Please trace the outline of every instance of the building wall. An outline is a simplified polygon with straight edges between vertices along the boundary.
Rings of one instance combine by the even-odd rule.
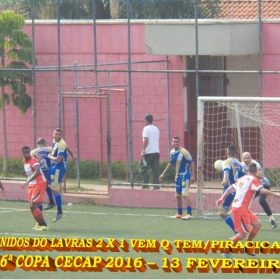
[[[55,21],[49,23],[37,22],[35,26],[35,49],[38,65],[41,69],[36,75],[36,131],[37,137],[44,137],[50,145],[53,129],[58,126],[58,74],[54,71],[45,71],[46,67],[58,65],[57,27]],[[140,153],[143,124],[143,117],[147,112],[154,115],[155,123],[161,130],[160,148],[162,153],[162,159],[167,159],[168,155],[166,85],[166,73],[132,72],[132,116],[134,161],[138,161]],[[79,101],[79,108],[80,123],[79,128],[80,142],[83,146],[81,152],[81,159],[100,159],[100,149],[106,150],[106,133],[100,138],[100,125],[103,124],[103,134],[107,127],[107,111],[95,101]],[[75,64],[94,64],[93,26],[87,22],[74,23],[62,23],[61,25],[61,52],[60,57],[62,66],[71,65],[72,71]],[[97,63],[118,63],[127,61],[127,27],[125,23],[109,23],[97,23]],[[7,109],[8,157],[21,157],[20,149],[24,145],[33,146],[33,109],[29,109],[23,117],[18,109],[10,105]],[[113,160],[126,160],[127,138],[125,105],[126,101],[123,95],[112,95],[111,107],[112,111],[111,119]],[[132,65],[132,70],[166,70],[165,55],[146,55],[145,23],[131,23],[131,61],[163,61],[161,62]],[[171,135],[177,135],[184,139],[183,89],[182,74],[171,73],[170,78],[170,121]],[[279,46],[280,41],[279,28],[279,23],[263,23],[263,54],[262,58],[263,70],[279,70],[280,55]],[[226,74],[229,81],[227,88],[227,95],[253,96],[257,93],[259,82],[258,75],[253,75]],[[78,72],[78,86],[93,86],[96,82],[100,85],[107,85],[110,79],[111,85],[118,84],[127,84],[127,74],[123,72],[112,72],[109,77],[107,72],[99,73],[97,77],[92,70],[91,72]],[[65,113],[65,138],[70,146],[75,148],[76,143],[75,112],[75,100],[66,102]],[[226,69],[258,69],[259,58],[256,54],[246,56],[228,56]],[[263,96],[279,96],[280,83],[278,74],[264,74],[263,79]],[[60,92],[75,92],[75,73],[61,71]],[[183,70],[183,64],[182,56],[168,56],[170,70]],[[126,64],[98,67],[100,69],[124,70],[128,68]],[[31,24],[27,24],[24,29],[31,38],[32,30]],[[3,155],[3,141],[1,137],[0,142],[0,155]],[[95,89],[79,89],[80,92],[93,92]],[[86,66],[82,69],[93,69],[93,66]],[[32,96],[32,87],[27,90]],[[127,86],[117,87],[127,90]],[[279,158],[278,154],[274,153],[275,157]],[[103,122],[99,119],[102,115]]]
[[[259,96],[259,88],[260,80],[258,74],[241,74],[227,73],[227,77],[228,81],[226,92],[227,96],[242,96],[255,97]],[[259,70],[259,65],[260,63],[258,55],[249,55],[245,56],[243,55],[241,56],[228,56],[226,59],[226,66],[227,70]]]
[[[280,55],[279,42],[280,44],[279,26],[280,26],[278,22],[272,23],[263,24],[263,52],[262,59],[263,71],[280,71]],[[263,131],[264,137],[264,145],[265,149],[264,158],[264,164],[269,168],[280,168],[280,163],[279,159],[280,157],[280,153],[279,149],[275,148],[279,140],[280,134],[280,130],[279,125],[269,126],[265,126]],[[263,74],[263,86],[262,93],[264,97],[280,97],[280,74]],[[272,106],[267,105],[264,109],[266,113],[272,117],[274,116],[276,119],[276,124],[279,124],[279,120],[278,113],[280,110],[280,105],[275,104]]]
[[[46,71],[48,67],[58,65],[57,27],[55,23],[45,24],[36,22],[35,29],[35,51],[40,71],[36,73],[36,128],[37,138],[44,137],[51,146],[53,128],[58,127],[58,73],[54,71]],[[166,73],[138,73],[132,72],[132,119],[134,160],[138,162],[142,147],[142,131],[144,124],[143,118],[145,114],[150,113],[154,115],[154,122],[161,130],[160,148],[162,152],[162,159],[167,160],[168,156],[166,86]],[[99,160],[102,152],[106,155],[107,121],[106,101],[101,108],[98,100],[79,100],[79,130],[81,150],[81,159],[92,159]],[[74,64],[94,64],[93,29],[91,24],[79,23],[81,24],[61,24],[61,66],[70,66],[73,71]],[[97,63],[114,63],[127,62],[127,24],[97,24]],[[111,130],[112,160],[127,160],[127,129],[125,125],[127,120],[125,91],[127,93],[127,86],[116,87],[125,90],[121,93],[111,93]],[[32,108],[23,117],[17,109],[11,105],[7,108],[8,130],[8,157],[21,157],[20,149],[24,144],[33,147],[33,121]],[[159,60],[163,62],[132,65],[132,69],[141,70],[166,70],[165,56],[154,56],[146,54],[145,37],[145,24],[131,24],[131,61],[154,61]],[[178,135],[183,137],[184,126],[183,115],[183,99],[181,74],[171,74],[170,79],[170,91],[171,135]],[[103,71],[96,76],[93,71],[89,72],[78,72],[78,86],[94,86],[96,82],[101,85],[127,84],[127,72],[116,72],[109,74]],[[76,141],[76,130],[75,126],[76,118],[76,104],[74,99],[65,101],[64,107],[65,117],[65,138],[70,147],[75,151]],[[75,77],[74,72],[65,72],[62,67],[60,86],[61,92],[75,92]],[[176,56],[170,56],[169,61],[169,69],[182,69],[182,57]],[[127,70],[127,64],[102,66],[98,69]],[[23,30],[32,38],[32,26],[28,23]],[[89,89],[79,89],[78,92],[94,92],[94,88]],[[0,144],[0,155],[3,155],[3,145],[1,137]],[[93,69],[93,66],[86,66],[82,69]],[[102,139],[100,130],[101,122],[103,127]],[[30,87],[29,92],[32,96],[32,88]]]

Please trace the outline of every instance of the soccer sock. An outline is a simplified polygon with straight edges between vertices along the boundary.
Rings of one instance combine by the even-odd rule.
[[[46,192],[49,198],[50,202],[50,204],[54,204],[53,194],[51,189],[52,188],[48,187],[46,188]]]
[[[42,213],[43,207],[43,205],[41,204],[39,204],[38,207]]]
[[[55,199],[57,207],[58,214],[61,214],[62,212],[62,201],[60,193],[56,193],[58,194],[55,194]]]
[[[186,209],[187,213],[191,215],[192,215],[192,207],[190,206],[189,205]]]
[[[232,218],[230,216],[226,216],[224,219],[224,220],[233,231],[235,233],[236,233],[234,229],[234,224]]]
[[[178,214],[181,215],[183,214],[183,208],[177,208]]]
[[[32,214],[37,223],[41,226],[47,226],[47,225],[43,217],[42,212],[39,208],[34,209],[36,210],[31,211]]]
[[[273,220],[275,221],[275,219],[273,215],[269,216],[269,219],[270,221]]]

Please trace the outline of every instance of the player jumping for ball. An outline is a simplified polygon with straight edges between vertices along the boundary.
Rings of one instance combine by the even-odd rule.
[[[228,196],[230,196],[233,190],[237,193],[233,201],[232,207],[232,211],[234,220],[236,235],[232,239],[235,245],[239,241],[240,241],[247,236],[246,241],[252,241],[258,232],[261,227],[261,221],[257,217],[249,208],[252,201],[256,193],[258,190],[261,194],[275,196],[280,198],[280,193],[273,193],[263,187],[256,175],[257,173],[257,165],[254,163],[250,163],[248,167],[248,174],[237,180],[237,182],[229,187],[219,200],[216,201],[216,204],[219,208],[225,202]],[[223,257],[229,258],[233,258],[232,253],[228,254],[224,253]],[[248,253],[249,255],[254,256],[254,254]]]
[[[229,187],[229,186],[233,184],[240,178],[245,175],[245,174],[242,169],[241,163],[239,161],[236,157],[236,147],[232,145],[230,145],[227,149],[227,156],[228,158],[224,161],[222,165],[223,171],[223,179],[222,183],[223,189],[223,195]],[[233,190],[225,199],[222,204],[218,205],[221,207],[219,207],[220,215],[223,219],[233,231],[235,234],[234,224],[232,218],[228,215],[229,209],[231,205],[235,195],[235,190]]]
[[[22,154],[24,158],[22,162],[23,163],[25,172],[28,178],[26,182],[22,184],[22,189],[28,185],[28,202],[30,202],[30,209],[32,214],[34,218],[39,225],[32,229],[39,230],[47,230],[48,228],[43,216],[42,212],[39,207],[39,206],[43,201],[46,188],[46,180],[40,167],[39,161],[35,158],[30,156],[30,148],[25,145],[22,149]]]

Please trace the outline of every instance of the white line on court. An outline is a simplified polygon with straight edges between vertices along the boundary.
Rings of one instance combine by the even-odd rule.
[[[124,216],[140,216],[157,217],[171,217],[169,216],[163,215],[145,214],[141,214],[123,213],[114,213],[96,212],[89,212],[75,211],[71,210],[71,211],[64,210],[62,211],[66,213],[77,214],[82,214],[99,215],[107,215]],[[0,213],[2,212],[1,210],[9,210],[9,212],[16,211],[20,212],[24,211],[28,212],[31,210],[29,209],[8,208],[4,208],[0,207]],[[47,212],[51,212],[55,213],[57,211],[49,211]]]

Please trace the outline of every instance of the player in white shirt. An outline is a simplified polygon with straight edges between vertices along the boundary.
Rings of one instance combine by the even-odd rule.
[[[247,235],[246,241],[252,241],[258,232],[261,227],[261,222],[258,218],[250,209],[250,205],[254,197],[256,192],[258,191],[262,194],[275,196],[280,198],[280,193],[274,193],[264,188],[261,183],[259,179],[256,177],[257,173],[257,165],[254,163],[249,163],[248,174],[237,180],[237,182],[229,187],[219,200],[216,201],[216,205],[219,207],[225,200],[228,195],[234,190],[236,191],[236,194],[232,204],[232,212],[234,221],[235,231],[238,233],[231,239],[235,244],[243,239]],[[232,258],[232,253],[228,254],[223,254],[223,256],[228,258]]]
[[[260,163],[253,159],[252,158],[251,154],[248,152],[244,152],[242,156],[243,160],[241,164],[245,172],[248,174],[248,171],[250,163],[255,163],[257,167],[257,172],[256,176],[261,180],[261,182],[265,189],[270,190],[270,184],[269,180],[265,177],[261,167]],[[268,216],[273,229],[277,228],[277,224],[270,208],[266,200],[267,196],[258,192],[257,192],[255,196],[255,199],[258,195],[259,197],[259,203],[262,207],[264,211],[267,215]]]
[[[148,172],[148,168],[150,167],[152,171],[153,175],[153,184],[159,184],[159,160],[160,156],[159,145],[160,132],[158,128],[153,124],[153,116],[149,114],[145,116],[145,126],[142,133],[143,139],[143,143],[141,155],[140,172],[143,184],[148,184],[149,179]],[[149,189],[149,186],[143,185],[141,189]],[[154,185],[154,190],[158,190],[159,186]]]

